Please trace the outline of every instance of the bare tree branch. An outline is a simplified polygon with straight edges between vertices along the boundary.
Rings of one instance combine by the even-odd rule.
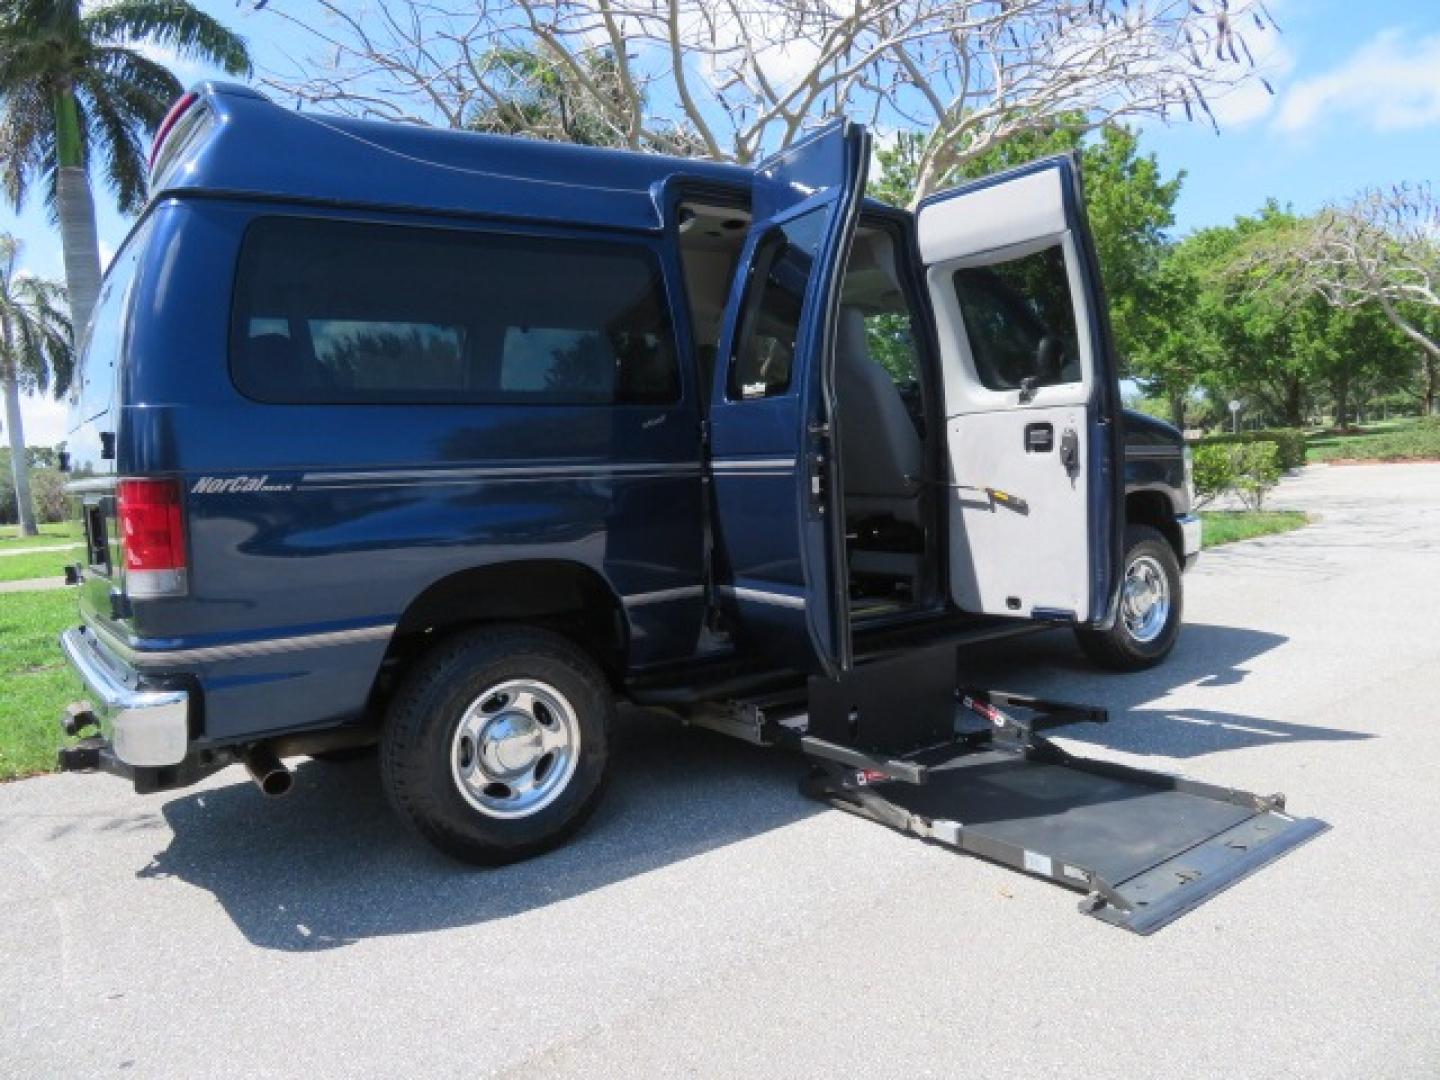
[[[1145,116],[1215,121],[1211,100],[1240,84],[1259,78],[1246,37],[1278,32],[1260,0],[507,0],[272,0],[265,9],[307,30],[316,50],[292,70],[265,72],[265,82],[299,101],[348,114],[470,127],[480,112],[503,105],[517,75],[484,59],[518,50],[544,54],[567,85],[563,100],[578,102],[620,145],[698,153],[719,160],[749,162],[788,144],[839,113],[865,117],[882,130],[912,129],[923,112],[917,200],[946,183],[959,165],[1019,133],[1043,126],[1059,114],[1082,115],[1097,126],[1119,118]],[[555,139],[556,127],[537,111],[531,135]]]
[[[1389,321],[1434,360],[1440,360],[1440,341],[1432,328],[1440,322],[1440,203],[1428,182],[1367,189],[1341,205],[1328,207],[1265,248],[1252,252],[1246,261],[1248,267],[1261,266],[1293,291],[1318,293],[1334,306],[1346,307],[1376,303]]]

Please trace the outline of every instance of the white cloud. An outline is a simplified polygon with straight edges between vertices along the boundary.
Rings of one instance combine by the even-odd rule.
[[[1276,31],[1253,31],[1247,41],[1255,59],[1254,77],[1247,79],[1227,91],[1212,95],[1208,100],[1217,122],[1222,129],[1244,127],[1261,119],[1271,111],[1277,99],[1260,79],[1264,78],[1273,87],[1294,69],[1296,62],[1295,54]]]
[[[1420,128],[1440,123],[1440,35],[1407,39],[1395,28],[1377,35],[1336,68],[1324,74],[1298,82],[1286,95],[1274,125],[1282,131],[1300,132],[1343,113],[1358,117],[1375,131],[1384,132]]]

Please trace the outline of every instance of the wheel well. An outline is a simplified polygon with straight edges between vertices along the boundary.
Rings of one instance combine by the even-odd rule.
[[[1156,528],[1169,542],[1178,559],[1183,560],[1183,537],[1169,498],[1164,493],[1153,491],[1143,491],[1129,493],[1126,498],[1126,524],[1142,524]]]
[[[628,624],[615,593],[597,572],[581,564],[557,560],[527,560],[474,568],[454,573],[431,584],[411,602],[400,618],[386,660],[387,668],[401,666],[438,637],[478,623],[513,622],[547,627],[573,640],[590,654],[615,683],[623,674],[628,643]]]

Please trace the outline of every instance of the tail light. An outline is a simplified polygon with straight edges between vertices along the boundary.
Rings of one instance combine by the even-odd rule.
[[[163,597],[183,595],[187,588],[186,552],[183,525],[183,502],[179,481],[172,479],[123,479],[117,484],[117,511],[126,572],[125,591],[132,598]]]
[[[156,167],[160,152],[167,139],[172,133],[183,116],[199,99],[198,92],[189,91],[176,100],[159,124],[152,142],[148,158],[148,165],[152,174],[158,171]]]

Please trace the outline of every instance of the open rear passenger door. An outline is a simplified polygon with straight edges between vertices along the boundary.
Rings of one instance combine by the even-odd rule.
[[[955,604],[967,612],[1077,623],[1104,623],[1113,617],[1113,600],[1122,560],[1124,520],[1123,453],[1116,363],[1094,247],[1084,215],[1077,163],[1068,156],[1044,160],[932,196],[917,211],[918,242],[935,317],[943,370],[950,489],[950,587]]]
[[[850,651],[842,517],[830,503],[838,487],[829,431],[833,415],[832,361],[839,291],[862,196],[870,141],[864,127],[841,120],[759,164],[754,178],[751,229],[737,265],[721,332],[709,418],[716,543],[722,595],[737,619],[739,633],[763,656],[798,670],[830,674],[850,666]]]

